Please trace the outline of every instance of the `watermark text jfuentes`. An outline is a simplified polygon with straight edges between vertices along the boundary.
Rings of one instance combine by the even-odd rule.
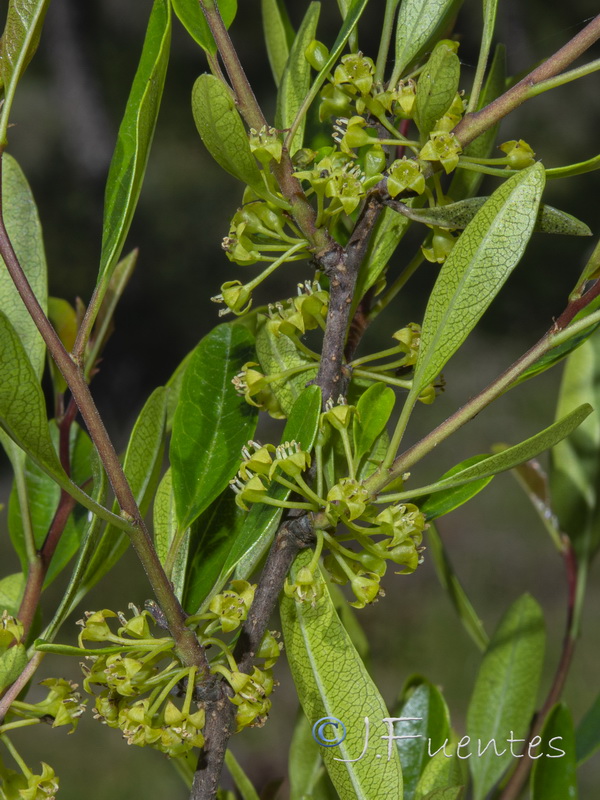
[[[541,751],[542,740],[540,736],[534,736],[529,742],[523,738],[515,738],[513,730],[505,740],[490,739],[485,741],[468,736],[464,736],[453,746],[447,738],[441,746],[433,747],[432,740],[419,733],[397,734],[395,726],[399,724],[419,723],[423,722],[422,718],[404,717],[386,717],[380,722],[387,727],[387,732],[378,738],[387,742],[387,761],[392,757],[395,742],[404,740],[425,739],[427,743],[427,751],[429,758],[441,753],[447,758],[457,757],[464,760],[473,757],[480,758],[486,755],[501,757],[510,751],[510,755],[515,758],[528,757],[535,760],[545,756],[549,758],[562,758],[567,753],[559,746],[562,741],[561,735],[551,738],[547,743],[545,752]],[[347,730],[342,720],[334,717],[323,717],[315,722],[312,728],[312,736],[319,745],[329,748],[338,747],[346,740]],[[364,717],[365,734],[362,752],[355,758],[342,758],[334,757],[334,760],[350,763],[358,762],[366,756],[369,749],[371,727],[369,717]],[[381,758],[381,754],[376,754],[375,758]]]

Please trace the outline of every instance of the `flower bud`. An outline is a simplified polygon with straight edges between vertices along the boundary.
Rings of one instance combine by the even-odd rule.
[[[329,56],[329,50],[323,43],[317,40],[313,39],[306,49],[304,54],[306,59],[314,70],[319,71],[325,66]]]

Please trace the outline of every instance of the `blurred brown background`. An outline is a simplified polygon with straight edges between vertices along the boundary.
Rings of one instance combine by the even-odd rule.
[[[219,243],[240,200],[240,186],[210,160],[197,135],[188,102],[193,81],[206,67],[203,55],[175,20],[172,59],[146,181],[127,247],[140,246],[139,265],[117,314],[117,330],[106,351],[102,371],[93,383],[96,398],[118,443],[123,444],[137,412],[152,389],[165,382],[179,361],[217,321],[216,308],[207,299],[242,269],[227,262]],[[40,48],[17,95],[9,144],[33,186],[45,232],[52,295],[88,299],[94,285],[99,254],[104,183],[120,119],[142,45],[151,0],[53,1]],[[556,663],[562,635],[565,593],[562,567],[536,517],[510,476],[499,476],[473,503],[439,523],[455,564],[490,632],[508,605],[523,591],[530,591],[545,608],[549,638],[545,687]],[[521,265],[467,344],[446,369],[447,390],[433,407],[419,408],[411,434],[414,438],[450,413],[538,338],[561,309],[591,247],[590,241],[535,236]],[[467,703],[480,658],[450,609],[428,561],[414,576],[385,578],[386,600],[359,613],[371,640],[373,673],[390,705],[411,672],[420,672],[443,686],[456,727],[462,731]],[[162,756],[124,745],[118,734],[93,722],[89,713],[72,739],[46,729],[26,733],[19,740],[30,764],[46,759],[60,775],[62,800],[187,797],[170,764]],[[549,167],[584,159],[599,152],[599,79],[596,75],[531,101],[503,126],[500,139],[525,138]],[[505,396],[422,466],[424,475],[436,476],[465,456],[485,451],[496,441],[515,442],[552,421],[560,369]],[[509,71],[517,74],[562,46],[598,9],[594,1],[576,0],[566,4],[502,0],[496,38],[508,45]],[[282,663],[271,722],[263,730],[246,732],[232,746],[259,785],[284,774],[287,754],[281,743],[290,739],[297,705]],[[578,720],[599,690],[600,635],[595,621],[600,595],[597,567],[592,573],[583,636],[566,693]],[[258,0],[243,1],[232,34],[263,108],[272,114],[275,96],[262,41]],[[594,173],[549,185],[545,200],[580,217],[598,231],[600,176]],[[141,602],[149,594],[140,568],[128,556],[85,604],[87,608]],[[391,332],[419,316],[435,273],[425,267],[392,312],[369,333],[368,344],[386,346]],[[480,26],[480,3],[467,1],[458,21],[464,70],[461,85],[468,88],[474,70]],[[384,0],[372,0],[361,24],[361,49],[375,56]],[[309,277],[309,266],[301,265],[290,277],[279,272],[266,286],[264,300],[289,296],[297,279]],[[581,800],[598,796],[600,759],[596,758],[582,772]],[[339,21],[336,2],[325,2],[319,38],[331,44]],[[77,680],[77,664],[46,661],[40,675],[66,673]],[[4,538],[1,562],[10,568],[11,558]],[[307,3],[294,3],[293,15],[297,21]],[[104,587],[120,596],[106,600]],[[395,270],[402,266],[402,254],[396,255]],[[1,500],[9,494],[5,480]]]

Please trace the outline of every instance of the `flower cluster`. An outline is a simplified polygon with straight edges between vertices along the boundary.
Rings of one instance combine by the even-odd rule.
[[[20,763],[21,771],[12,770],[4,765],[0,759],[0,799],[5,800],[54,800],[59,787],[59,781],[52,768],[47,763],[41,762],[42,771],[38,776],[26,767],[24,763]]]

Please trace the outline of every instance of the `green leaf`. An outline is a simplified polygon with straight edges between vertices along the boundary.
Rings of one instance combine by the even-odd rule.
[[[200,515],[225,488],[239,466],[241,449],[253,435],[257,421],[257,411],[236,393],[232,380],[246,362],[253,359],[253,338],[245,327],[234,324],[225,324],[217,327],[204,337],[194,351],[184,375],[179,403],[175,413],[170,451],[170,456],[179,530],[185,530]]]
[[[168,390],[164,387],[159,387],[151,395],[142,409],[134,425],[127,448],[123,464],[123,470],[142,515],[146,514],[158,483],[163,460],[165,444],[165,421]],[[129,538],[110,524],[104,532],[86,571],[84,583],[88,589],[99,581],[117,562],[128,548]],[[118,506],[115,502],[113,512],[118,513]]]
[[[205,146],[216,162],[226,171],[244,183],[259,188],[263,186],[256,161],[251,151],[247,133],[228,86],[211,74],[203,74],[195,82],[192,91],[192,110],[196,127]]]
[[[283,597],[280,608],[286,652],[302,706],[311,726],[324,717],[336,718],[346,726],[346,737],[337,747],[323,747],[322,756],[329,774],[341,800],[369,800],[374,797],[386,797],[402,799],[402,773],[396,748],[391,748],[388,759],[387,747],[382,747],[381,741],[372,734],[371,751],[366,757],[352,763],[343,763],[335,758],[356,759],[363,750],[365,735],[365,716],[378,728],[388,715],[385,704],[336,613],[325,583],[317,573],[316,578],[323,593],[314,606]],[[291,574],[310,561],[312,552],[304,551],[297,558]],[[374,754],[379,748],[381,757],[377,760]]]
[[[437,792],[446,791],[448,787],[454,787],[466,784],[465,767],[464,762],[456,756],[456,749],[459,738],[452,731],[450,737],[439,752],[433,751],[434,755],[428,762],[420,779],[415,793],[414,800],[425,800]]]
[[[464,786],[456,786],[443,789],[438,789],[426,795],[426,797],[422,800],[460,800],[464,795]]]
[[[539,162],[510,178],[496,190],[466,228],[443,265],[429,299],[422,328],[421,342],[411,393],[415,396],[436,377],[447,362],[465,340],[501,288],[521,258],[532,233],[544,184],[544,168]]]
[[[178,535],[178,529],[174,494],[172,484],[172,472],[169,468],[165,473],[157,489],[153,506],[153,523],[155,547],[160,560],[165,568],[177,597],[180,601],[183,595],[190,543],[190,530],[186,529]]]
[[[491,102],[504,92],[506,81],[506,57],[504,45],[496,45],[494,56],[477,106],[477,111]],[[471,170],[457,169],[454,174],[448,193],[450,197],[458,199],[471,197],[476,194],[484,177],[482,173],[475,172]],[[479,136],[464,149],[463,155],[476,158],[489,158],[493,151],[499,127],[499,123],[490,128]]]
[[[576,732],[576,747],[577,763],[582,764],[596,752],[600,747],[600,694],[584,716],[579,725]]]
[[[304,54],[308,46],[315,36],[321,8],[320,2],[311,2],[309,6],[291,47],[289,57],[282,75],[277,98],[277,108],[275,120],[276,127],[280,129],[286,129],[291,127],[301,106],[309,91],[310,83],[311,67]],[[292,142],[288,146],[292,155],[303,146],[305,123],[304,117],[298,126]]]
[[[407,737],[396,741],[401,762],[404,784],[404,800],[413,800],[419,779],[430,759],[429,752],[436,752],[450,736],[450,720],[448,708],[442,695],[438,688],[420,676],[414,676],[406,682],[398,707],[394,712],[394,716],[402,719],[394,723],[394,737]]]
[[[556,444],[551,453],[550,476],[550,493],[553,511],[558,516],[559,529],[570,536],[579,559],[585,561],[596,552],[600,543],[600,526],[597,519],[598,481],[600,473],[600,423],[598,414],[593,414],[567,439]],[[583,400],[597,408],[600,397],[600,337],[596,334],[569,356],[563,375],[557,409],[557,416],[569,411]]]
[[[16,87],[37,49],[46,12],[49,4],[49,0],[10,0],[6,17],[5,27],[0,42],[0,82],[4,87],[4,101],[0,118],[0,142],[3,150],[6,145],[6,134]]]
[[[61,490],[57,483],[30,459],[26,458],[24,466],[24,478],[27,490],[28,506],[27,513],[32,529],[35,547],[38,551],[45,541],[60,500]],[[76,506],[67,521],[49,566],[44,584],[45,588],[56,578],[79,549],[83,534],[88,522],[88,511],[80,506]],[[86,484],[92,477],[92,460],[95,456],[94,448],[87,434],[78,425],[72,425],[70,439],[71,476],[77,485]],[[20,559],[23,570],[27,570],[28,558],[22,512],[15,481],[10,496],[8,512],[8,521],[9,533],[14,547]],[[51,434],[55,447],[58,447],[58,429],[52,424]]]
[[[98,284],[100,296],[107,290],[110,277],[120,257],[130,226],[141,190],[160,106],[168,63],[171,33],[170,5],[168,0],[154,0],[141,55],[119,131],[116,145],[108,175],[105,196],[102,244]]]
[[[463,626],[477,647],[483,652],[489,644],[489,638],[481,621],[459,579],[454,570],[443,542],[435,526],[431,524],[427,530],[428,552],[432,559],[439,581],[446,592]]]
[[[479,210],[489,198],[482,196],[463,200],[443,206],[422,209],[402,208],[401,213],[413,220],[428,225],[433,225],[452,230],[465,228]],[[533,231],[546,233],[579,236],[591,236],[591,230],[586,224],[569,214],[551,206],[540,204],[538,215]]]
[[[416,93],[415,112],[415,121],[420,133],[422,142],[426,141],[435,124],[445,113],[452,103],[458,90],[460,75],[460,62],[456,52],[455,42],[444,40],[436,44],[430,57],[419,76]]]
[[[391,86],[395,84],[409,64],[425,52],[436,35],[445,25],[453,13],[457,12],[462,0],[402,0],[398,17],[396,43],[396,61],[391,82]]]
[[[282,513],[282,509],[264,504],[256,503],[248,512],[241,530],[229,538],[229,548],[225,542],[218,552],[221,557],[227,552],[226,558],[221,561],[222,566],[217,580],[212,587],[211,594],[201,598],[201,603],[205,603],[212,594],[221,590],[235,569],[237,578],[248,578],[272,542]],[[305,388],[292,409],[282,435],[282,442],[295,440],[306,450],[310,452],[316,438],[321,409],[321,389],[313,385]],[[278,484],[272,486],[269,491],[269,496],[281,500],[286,500],[290,493],[289,489]],[[199,578],[208,593],[209,587],[207,578]],[[211,547],[211,542],[206,542]]]
[[[302,393],[308,381],[315,377],[318,366],[317,362],[301,353],[287,336],[274,333],[268,318],[260,319],[256,335],[256,353],[261,367],[264,374],[269,376],[305,366],[310,368],[297,374],[285,376],[280,380],[270,382],[269,387],[277,399],[285,415],[289,416],[292,408]]]
[[[279,86],[289,57],[290,49],[295,37],[295,32],[292,26],[283,0],[261,0],[263,30],[269,61],[276,85]]]
[[[198,0],[171,0],[176,15],[191,37],[208,53],[215,54],[217,50],[215,42]],[[219,11],[225,25],[228,29],[234,20],[237,12],[237,0],[216,0]]]
[[[12,616],[17,616],[23,593],[25,586],[26,578],[23,573],[14,573],[0,579],[0,614],[6,610]]]
[[[225,764],[241,796],[242,800],[259,800],[259,797],[252,783],[234,756],[231,750],[227,749],[225,756]]]
[[[583,404],[557,422],[519,444],[501,451],[502,452],[478,460],[473,464],[442,479],[434,484],[409,492],[405,492],[402,496],[413,497],[461,486],[472,481],[485,478],[513,468],[519,464],[529,460],[545,450],[550,449],[573,431],[589,416],[593,409],[589,404]]]
[[[578,795],[576,771],[575,736],[572,718],[567,706],[561,703],[554,707],[546,719],[541,734],[541,742],[538,749],[530,747],[529,751],[533,753],[534,757],[530,783],[532,800],[577,800]]]
[[[360,464],[362,457],[371,451],[377,439],[385,428],[395,405],[395,394],[393,390],[382,383],[375,383],[363,393],[357,403],[357,415],[354,419],[353,424],[354,451],[356,465]]]
[[[420,505],[420,509],[425,515],[428,521],[444,516],[467,502],[487,486],[492,479],[493,474],[479,480],[437,492],[427,497]],[[463,461],[444,474],[440,480],[451,477],[470,466],[488,459],[488,455],[477,455]]]
[[[28,661],[26,648],[23,644],[19,643],[5,651],[0,657],[0,691],[11,685],[19,676],[25,667]]]
[[[472,743],[483,743],[469,762],[474,784],[474,800],[483,800],[513,759],[507,744],[510,737],[518,741],[526,736],[535,706],[544,655],[545,639],[543,615],[536,601],[530,595],[523,595],[506,612],[488,646],[476,681],[467,716],[467,731]],[[494,743],[479,757],[479,753],[493,738],[498,749],[496,753]]]
[[[340,587],[333,583],[326,574],[327,583],[330,596],[335,609],[355,648],[363,661],[367,663],[369,652],[369,642],[358,620],[355,609],[349,604]]]
[[[578,299],[582,295],[588,281],[594,280],[600,277],[600,239],[599,239],[578,280],[573,290],[569,295],[569,300]]]
[[[290,800],[302,800],[314,798],[313,790],[324,772],[324,768],[319,747],[312,735],[311,726],[304,713],[300,710],[294,730],[290,747],[289,755],[288,770],[290,786]]]

